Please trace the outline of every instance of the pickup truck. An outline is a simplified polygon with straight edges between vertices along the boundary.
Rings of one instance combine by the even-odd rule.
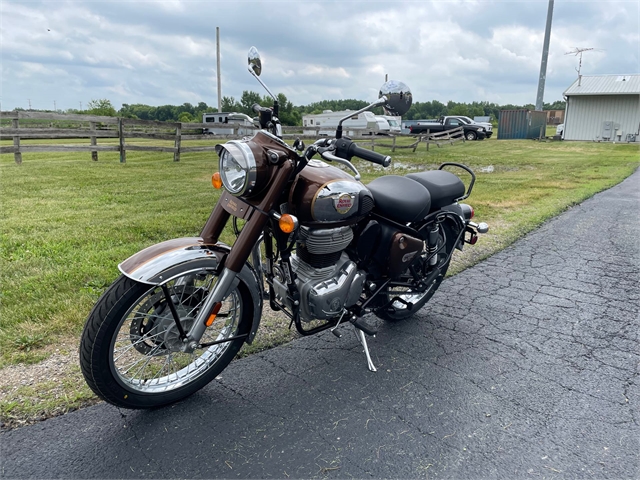
[[[484,127],[487,138],[491,137],[493,133],[493,127],[491,123],[487,122],[477,122],[469,117],[465,116],[455,116],[455,118],[457,118],[463,121],[464,123],[469,124],[478,125]]]
[[[467,140],[483,140],[487,135],[484,127],[479,125],[472,124],[468,124],[456,117],[449,116],[447,117],[441,117],[438,121],[431,123],[421,122],[417,125],[412,125],[410,128],[410,133],[415,135],[418,134],[425,134],[428,129],[430,133],[436,133],[463,127],[464,135]]]

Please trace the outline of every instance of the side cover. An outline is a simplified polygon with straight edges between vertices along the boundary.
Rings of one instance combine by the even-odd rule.
[[[135,254],[124,261],[118,267],[122,274],[136,281],[151,285],[161,285],[185,273],[196,272],[203,270],[218,270],[225,257],[230,251],[230,247],[223,244],[205,244],[202,238],[196,237],[189,237],[169,240],[149,247]],[[250,264],[246,263],[238,275],[235,282],[243,282],[247,287],[252,297],[253,309],[252,329],[246,343],[252,343],[259,325],[262,311],[262,293],[256,273]]]

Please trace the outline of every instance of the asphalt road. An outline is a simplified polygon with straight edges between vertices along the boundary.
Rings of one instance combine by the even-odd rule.
[[[156,411],[125,411],[103,404],[0,435],[2,476],[6,478],[255,478],[346,477],[441,478],[564,478],[640,478],[639,346],[640,320],[640,172],[562,215],[504,251],[445,282],[429,304],[412,321],[382,325],[376,338],[368,341],[378,373],[370,373],[356,338],[347,328],[341,340],[328,333],[302,340],[234,362],[218,380],[179,405]]]

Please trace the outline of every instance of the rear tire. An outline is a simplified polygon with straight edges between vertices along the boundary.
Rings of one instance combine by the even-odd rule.
[[[387,291],[387,303],[392,301],[395,297],[399,297],[407,303],[411,303],[411,309],[404,303],[397,300],[389,306],[376,311],[375,315],[384,320],[392,322],[403,320],[412,316],[426,304],[437,290],[444,279],[450,264],[451,259],[441,268],[441,272],[426,291],[422,292],[413,292],[412,290],[402,287]],[[440,226],[445,230],[446,238],[446,245],[442,252],[438,254],[438,261],[447,256],[453,251],[457,235],[448,223]],[[445,239],[441,236],[438,247]],[[406,276],[411,279],[411,275],[407,272]]]
[[[119,407],[139,409],[158,407],[184,399],[209,383],[229,364],[244,343],[244,337],[208,347],[200,348],[191,353],[180,352],[181,341],[166,298],[160,287],[137,282],[121,275],[98,301],[87,319],[80,343],[80,365],[87,384],[102,399]],[[216,320],[205,332],[200,342],[204,343],[249,333],[251,326],[253,307],[248,289],[241,281],[224,301]],[[186,331],[190,329],[216,278],[212,273],[189,273],[167,283],[174,306]]]

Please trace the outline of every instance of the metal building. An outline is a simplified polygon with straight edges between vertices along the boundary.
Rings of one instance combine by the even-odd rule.
[[[581,76],[563,93],[566,103],[565,124],[563,138],[567,140],[609,141],[635,142],[640,141],[640,75],[607,75]]]

